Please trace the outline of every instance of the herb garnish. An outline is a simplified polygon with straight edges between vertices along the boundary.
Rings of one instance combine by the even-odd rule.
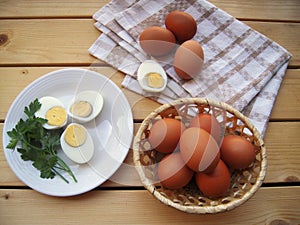
[[[21,154],[21,158],[25,161],[33,161],[32,165],[40,171],[40,178],[53,179],[57,175],[62,178],[65,182],[70,183],[59,171],[65,171],[72,177],[75,182],[77,181],[73,173],[69,167],[57,154],[57,150],[60,146],[60,132],[56,130],[53,131],[47,130],[43,127],[43,124],[48,123],[46,119],[34,116],[37,111],[41,108],[41,103],[36,99],[24,108],[24,112],[28,118],[24,120],[21,118],[12,130],[7,132],[8,136],[10,137],[10,141],[6,148],[11,149],[16,149]],[[20,147],[17,147],[18,143]]]

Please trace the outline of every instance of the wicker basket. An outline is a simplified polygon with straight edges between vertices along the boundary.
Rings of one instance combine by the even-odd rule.
[[[162,105],[147,116],[141,125],[134,139],[133,149],[134,151],[134,162],[142,182],[146,189],[159,200],[165,204],[185,212],[202,214],[209,213],[216,213],[230,210],[240,205],[249,199],[258,189],[261,185],[265,176],[267,163],[265,147],[260,135],[256,129],[245,116],[227,104],[206,99],[198,98],[190,98],[186,99],[180,99],[168,104]],[[191,117],[200,112],[213,114],[220,123],[225,134],[233,134],[240,135],[246,138],[254,144],[256,151],[256,160],[246,169],[239,171],[231,170],[231,184],[227,196],[217,199],[211,199],[203,195],[193,181],[183,188],[175,190],[165,189],[159,182],[156,174],[157,164],[164,155],[151,148],[148,139],[149,130],[155,120],[167,117],[172,117],[180,120],[187,125]]]

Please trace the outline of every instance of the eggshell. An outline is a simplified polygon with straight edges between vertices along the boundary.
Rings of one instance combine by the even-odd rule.
[[[189,127],[199,127],[205,130],[213,136],[217,142],[218,143],[220,142],[221,138],[221,127],[219,123],[216,118],[212,115],[207,113],[201,113],[191,119]]]
[[[151,128],[150,127],[149,138],[148,136],[150,145],[151,144],[152,148],[154,148],[158,151],[164,153],[170,153],[174,151],[179,143],[180,137],[182,133],[185,128],[184,124],[180,121],[176,119],[172,118],[164,118],[155,122]]]
[[[141,48],[148,54],[155,57],[162,56],[169,54],[173,49],[175,46],[176,40],[174,34],[170,31],[162,27],[154,26],[153,27],[149,27],[147,28],[140,34],[139,41]]]
[[[194,172],[186,166],[184,162],[179,153],[171,153],[173,154],[166,155],[158,164],[157,174],[161,184],[165,187],[171,189],[177,189],[183,187],[189,183],[193,176]]]
[[[256,157],[254,145],[252,144],[247,140],[243,137],[236,135],[229,135],[225,136],[222,142],[221,149],[221,157],[224,162],[231,168],[236,169],[242,169],[246,168],[252,163],[253,163]]]
[[[103,97],[99,92],[91,90],[86,90],[76,94],[72,100],[70,102],[68,108],[68,115],[75,121],[81,123],[85,123],[89,122],[97,117],[103,109],[104,101]],[[80,101],[85,101],[89,103],[92,107],[92,111],[88,116],[84,117],[82,117],[78,115],[73,114],[71,110],[73,104]]]
[[[226,165],[222,160],[219,160],[219,161],[216,167],[213,171],[213,172],[209,174],[199,173],[196,174],[195,178],[197,186],[204,195],[214,199],[217,198],[224,196],[227,192],[230,186],[230,181],[231,179],[229,170]]]
[[[67,128],[74,125],[79,126],[86,132],[86,138],[83,144],[77,147],[74,147],[70,145],[66,142],[65,137],[67,130],[66,128],[65,130],[61,136],[60,139],[61,146],[63,151],[68,158],[77,163],[82,164],[87,162],[93,157],[94,153],[94,145],[92,137],[86,129],[86,128],[79,124],[74,123],[70,123]],[[75,138],[77,139],[76,135]]]
[[[188,80],[197,77],[201,72],[204,58],[204,54],[202,46],[196,41],[192,40],[188,40],[179,46],[176,51],[174,55],[174,60],[173,62],[175,71],[180,78]]]
[[[181,11],[173,11],[166,16],[165,21],[166,28],[170,30],[174,34],[176,38],[180,43],[190,39],[196,34],[197,29],[197,25],[195,19],[189,14],[185,12]]]
[[[137,73],[137,79],[140,85],[145,91],[152,92],[160,92],[164,90],[166,88],[167,82],[168,79],[165,71],[161,65],[155,61],[151,60],[145,60],[139,67]],[[149,86],[149,85],[146,79],[145,79],[149,73],[157,73],[162,76],[161,77],[163,81],[163,85],[161,87],[157,88]]]
[[[39,98],[39,102],[41,103],[41,107],[35,114],[36,117],[46,118],[46,115],[49,110],[55,107],[60,107],[65,109],[64,106],[64,104],[58,99],[54,97],[50,96],[45,96],[41,98]],[[62,124],[57,126],[58,125],[52,125],[47,123],[43,124],[43,126],[44,128],[49,130],[62,128],[63,127],[67,124],[68,117],[67,113],[63,113],[60,115],[54,115],[57,117],[60,119],[61,119]]]
[[[220,158],[220,154],[218,145],[214,138],[206,131],[204,129],[196,127],[192,127],[186,129],[182,134],[180,140],[180,152],[183,159],[189,168],[196,172],[201,172],[208,173],[212,171],[216,166]]]

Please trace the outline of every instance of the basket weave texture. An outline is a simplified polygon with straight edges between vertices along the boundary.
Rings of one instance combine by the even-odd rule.
[[[264,180],[267,164],[266,150],[262,139],[259,133],[247,118],[228,104],[207,99],[201,98],[188,98],[184,99],[179,99],[167,104],[161,106],[152,112],[145,118],[138,131],[134,139],[133,147],[134,155],[134,163],[143,184],[146,189],[154,196],[164,204],[185,212],[202,214],[211,213],[216,213],[230,210],[240,205],[248,200],[259,188]],[[151,146],[148,140],[149,131],[152,125],[156,120],[164,118],[174,118],[180,120],[187,125],[192,117],[199,113],[209,113],[215,116],[221,125],[224,135],[233,134],[243,136],[255,145],[256,155],[256,160],[248,168],[241,170],[230,170],[231,174],[231,184],[226,196],[216,199],[211,199],[204,196],[195,184],[194,179],[187,185],[181,189],[171,190],[163,187],[157,178],[157,164],[164,155],[151,148]]]

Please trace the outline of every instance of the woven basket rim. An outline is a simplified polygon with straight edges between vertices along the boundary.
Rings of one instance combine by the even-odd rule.
[[[262,184],[265,177],[267,165],[267,158],[266,149],[263,141],[259,132],[248,118],[227,103],[221,102],[206,98],[181,98],[183,99],[178,99],[160,106],[150,113],[143,121],[141,125],[134,138],[133,145],[133,160],[137,171],[140,177],[142,183],[147,190],[160,201],[165,204],[172,207],[184,212],[191,213],[203,214],[212,213],[217,213],[227,211],[233,209],[247,201],[251,197],[252,197]],[[140,160],[139,148],[139,144],[140,138],[145,128],[148,127],[149,122],[158,115],[165,110],[171,107],[185,103],[190,104],[206,104],[212,106],[218,107],[224,109],[234,115],[240,119],[252,130],[253,134],[258,142],[259,147],[260,145],[262,159],[261,160],[261,170],[259,171],[259,175],[256,181],[248,191],[240,199],[236,199],[228,203],[215,205],[215,206],[186,206],[178,204],[167,198],[162,195],[156,188],[154,184],[148,182],[148,178],[144,174]]]

